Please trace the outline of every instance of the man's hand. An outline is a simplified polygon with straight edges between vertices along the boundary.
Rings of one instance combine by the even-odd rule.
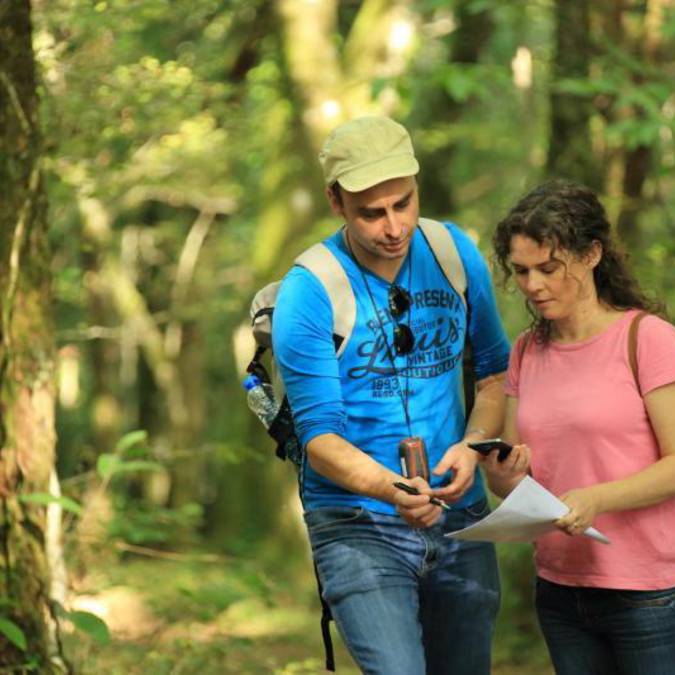
[[[478,460],[477,453],[468,447],[465,439],[449,448],[441,460],[431,471],[436,475],[442,475],[451,469],[454,473],[452,481],[447,486],[432,490],[435,496],[447,502],[456,502],[468,491],[473,484],[475,469]]]
[[[412,528],[427,528],[434,524],[440,517],[442,511],[441,507],[431,504],[429,500],[432,495],[432,490],[427,482],[422,477],[413,477],[415,478],[404,479],[406,483],[417,488],[421,495],[410,495],[402,490],[398,490],[394,498],[396,507],[398,512]]]

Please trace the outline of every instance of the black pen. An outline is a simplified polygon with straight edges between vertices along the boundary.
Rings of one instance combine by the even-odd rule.
[[[394,482],[393,485],[411,495],[419,495],[421,494],[418,489],[402,482]],[[431,503],[440,507],[446,510],[451,510],[450,506],[441,500],[433,496],[429,498]]]

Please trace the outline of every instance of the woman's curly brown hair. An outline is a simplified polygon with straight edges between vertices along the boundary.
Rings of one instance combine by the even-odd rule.
[[[593,271],[596,289],[600,301],[615,309],[623,310],[634,308],[662,314],[662,307],[645,296],[626,264],[626,257],[613,236],[604,208],[593,191],[586,187],[569,181],[553,180],[536,187],[523,197],[497,226],[493,238],[494,256],[503,272],[503,283],[507,282],[513,272],[509,264],[512,237],[519,234],[531,238],[540,245],[550,245],[553,250],[562,249],[578,257],[588,254],[596,241],[602,245],[602,258]],[[528,311],[533,318],[532,331],[536,340],[543,343],[550,341],[552,322],[540,316],[526,303]]]

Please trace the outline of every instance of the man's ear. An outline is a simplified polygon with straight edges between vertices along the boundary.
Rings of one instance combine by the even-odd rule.
[[[325,188],[325,194],[327,198],[332,211],[335,215],[340,217],[344,217],[344,212],[343,205],[338,198],[330,186]]]

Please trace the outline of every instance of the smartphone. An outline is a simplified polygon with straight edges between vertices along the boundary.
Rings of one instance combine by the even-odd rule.
[[[498,461],[503,461],[508,456],[512,449],[513,446],[499,438],[494,438],[481,441],[467,443],[468,447],[486,456],[494,450],[498,450]]]

